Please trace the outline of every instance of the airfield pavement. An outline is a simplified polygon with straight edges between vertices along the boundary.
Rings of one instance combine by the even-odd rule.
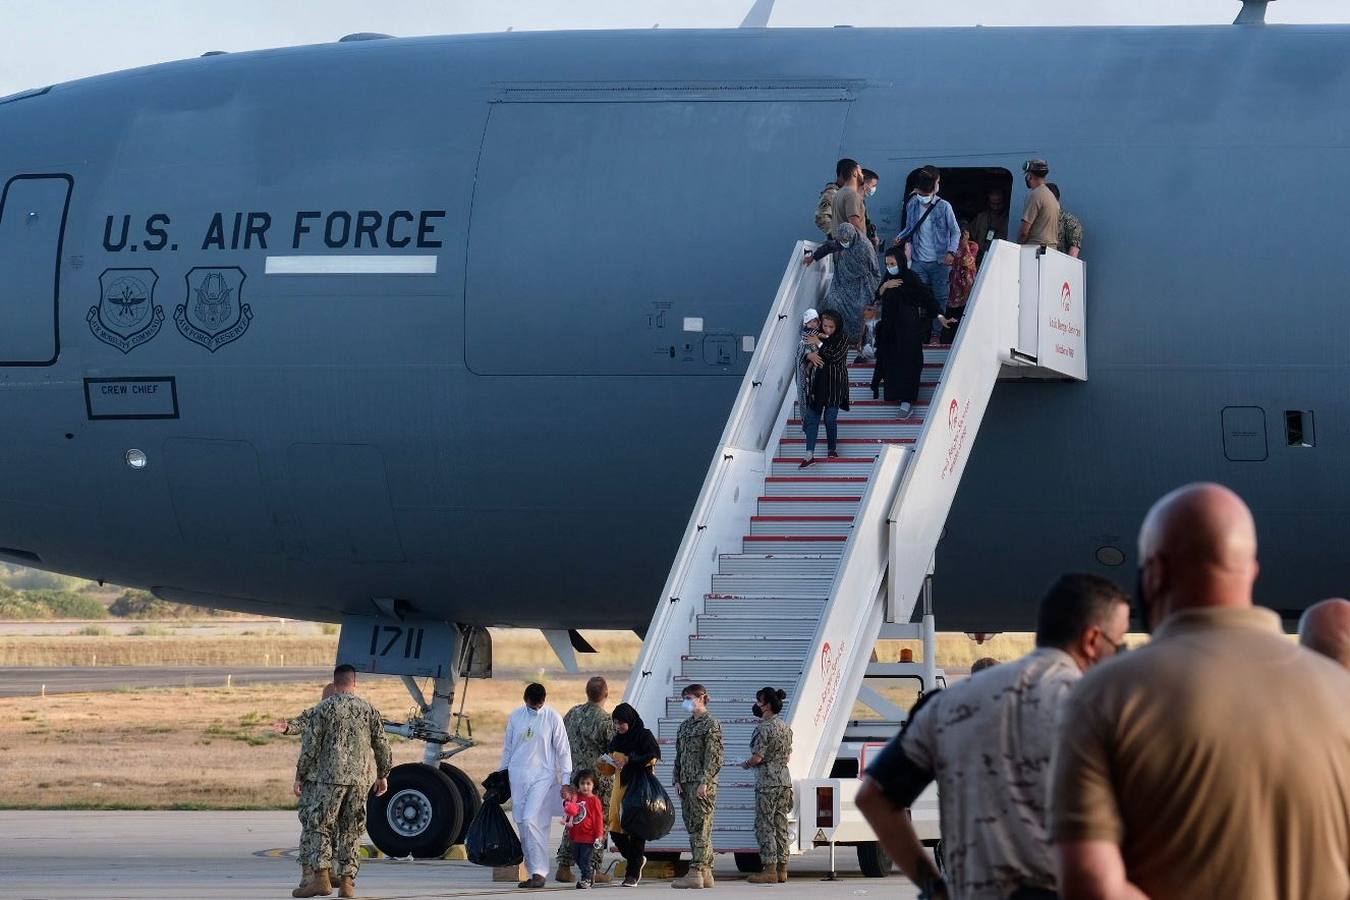
[[[142,812],[0,811],[0,896],[28,900],[180,900],[186,896],[206,900],[246,900],[286,897],[299,879],[295,855],[298,826],[294,812]],[[728,856],[718,858],[716,890],[744,895],[765,891],[780,900],[867,898],[874,900],[914,900],[918,891],[899,873],[881,880],[862,877],[852,848],[840,847],[837,853],[839,881],[822,881],[829,868],[828,851],[817,850],[793,861],[793,878],[787,885],[761,886],[747,884]],[[403,900],[442,897],[484,897],[519,893],[513,884],[492,883],[490,870],[461,861],[406,861],[378,859],[365,861],[358,882],[358,897]],[[669,880],[651,879],[636,890],[647,892],[670,890]],[[550,883],[547,892],[574,890],[574,886]],[[561,826],[554,820],[553,846],[557,843]],[[595,889],[621,891],[616,882]]]

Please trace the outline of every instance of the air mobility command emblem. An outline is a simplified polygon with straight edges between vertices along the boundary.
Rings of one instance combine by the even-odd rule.
[[[159,277],[152,268],[108,268],[100,276],[100,302],[88,310],[86,318],[92,333],[101,341],[118,349],[125,354],[154,338],[158,333],[164,321],[163,307],[154,304],[154,291]]]
[[[246,275],[237,267],[198,267],[190,270],[186,276],[187,292],[184,303],[176,307],[173,320],[180,333],[189,340],[204,347],[213,353],[221,347],[236,340],[246,332],[252,319],[251,307],[242,301],[242,290]]]

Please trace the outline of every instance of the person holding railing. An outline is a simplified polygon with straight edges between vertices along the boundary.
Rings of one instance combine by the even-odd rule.
[[[862,310],[871,301],[880,278],[880,272],[875,249],[857,227],[849,222],[835,225],[833,238],[824,242],[814,251],[808,252],[803,262],[807,267],[827,256],[834,256],[835,269],[822,306],[840,313],[849,344],[857,346],[862,334]]]

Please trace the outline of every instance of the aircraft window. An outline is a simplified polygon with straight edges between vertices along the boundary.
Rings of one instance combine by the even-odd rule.
[[[934,162],[940,171],[940,196],[952,204],[958,222],[973,224],[976,218],[989,207],[990,193],[1000,192],[1002,196],[1002,209],[993,215],[992,220],[999,237],[1006,237],[1013,184],[1013,174],[1007,169],[999,167],[946,167]],[[914,189],[915,178],[921,169],[917,168],[909,172],[902,197],[907,197]],[[971,234],[984,251],[987,247],[987,227],[986,234]],[[902,228],[904,212],[903,207],[900,211]]]
[[[1261,407],[1251,406],[1231,406],[1223,408],[1221,417],[1222,421],[1225,457],[1231,461],[1264,461],[1267,457],[1267,437],[1264,411]]]
[[[1291,447],[1315,447],[1313,424],[1313,411],[1294,410],[1285,412],[1285,417],[1287,445]]]

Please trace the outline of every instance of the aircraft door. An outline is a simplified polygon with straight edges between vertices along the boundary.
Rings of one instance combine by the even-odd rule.
[[[8,179],[0,196],[0,366],[52,365],[59,353],[58,310],[60,259],[67,210],[74,180],[68,175],[19,175]]]

